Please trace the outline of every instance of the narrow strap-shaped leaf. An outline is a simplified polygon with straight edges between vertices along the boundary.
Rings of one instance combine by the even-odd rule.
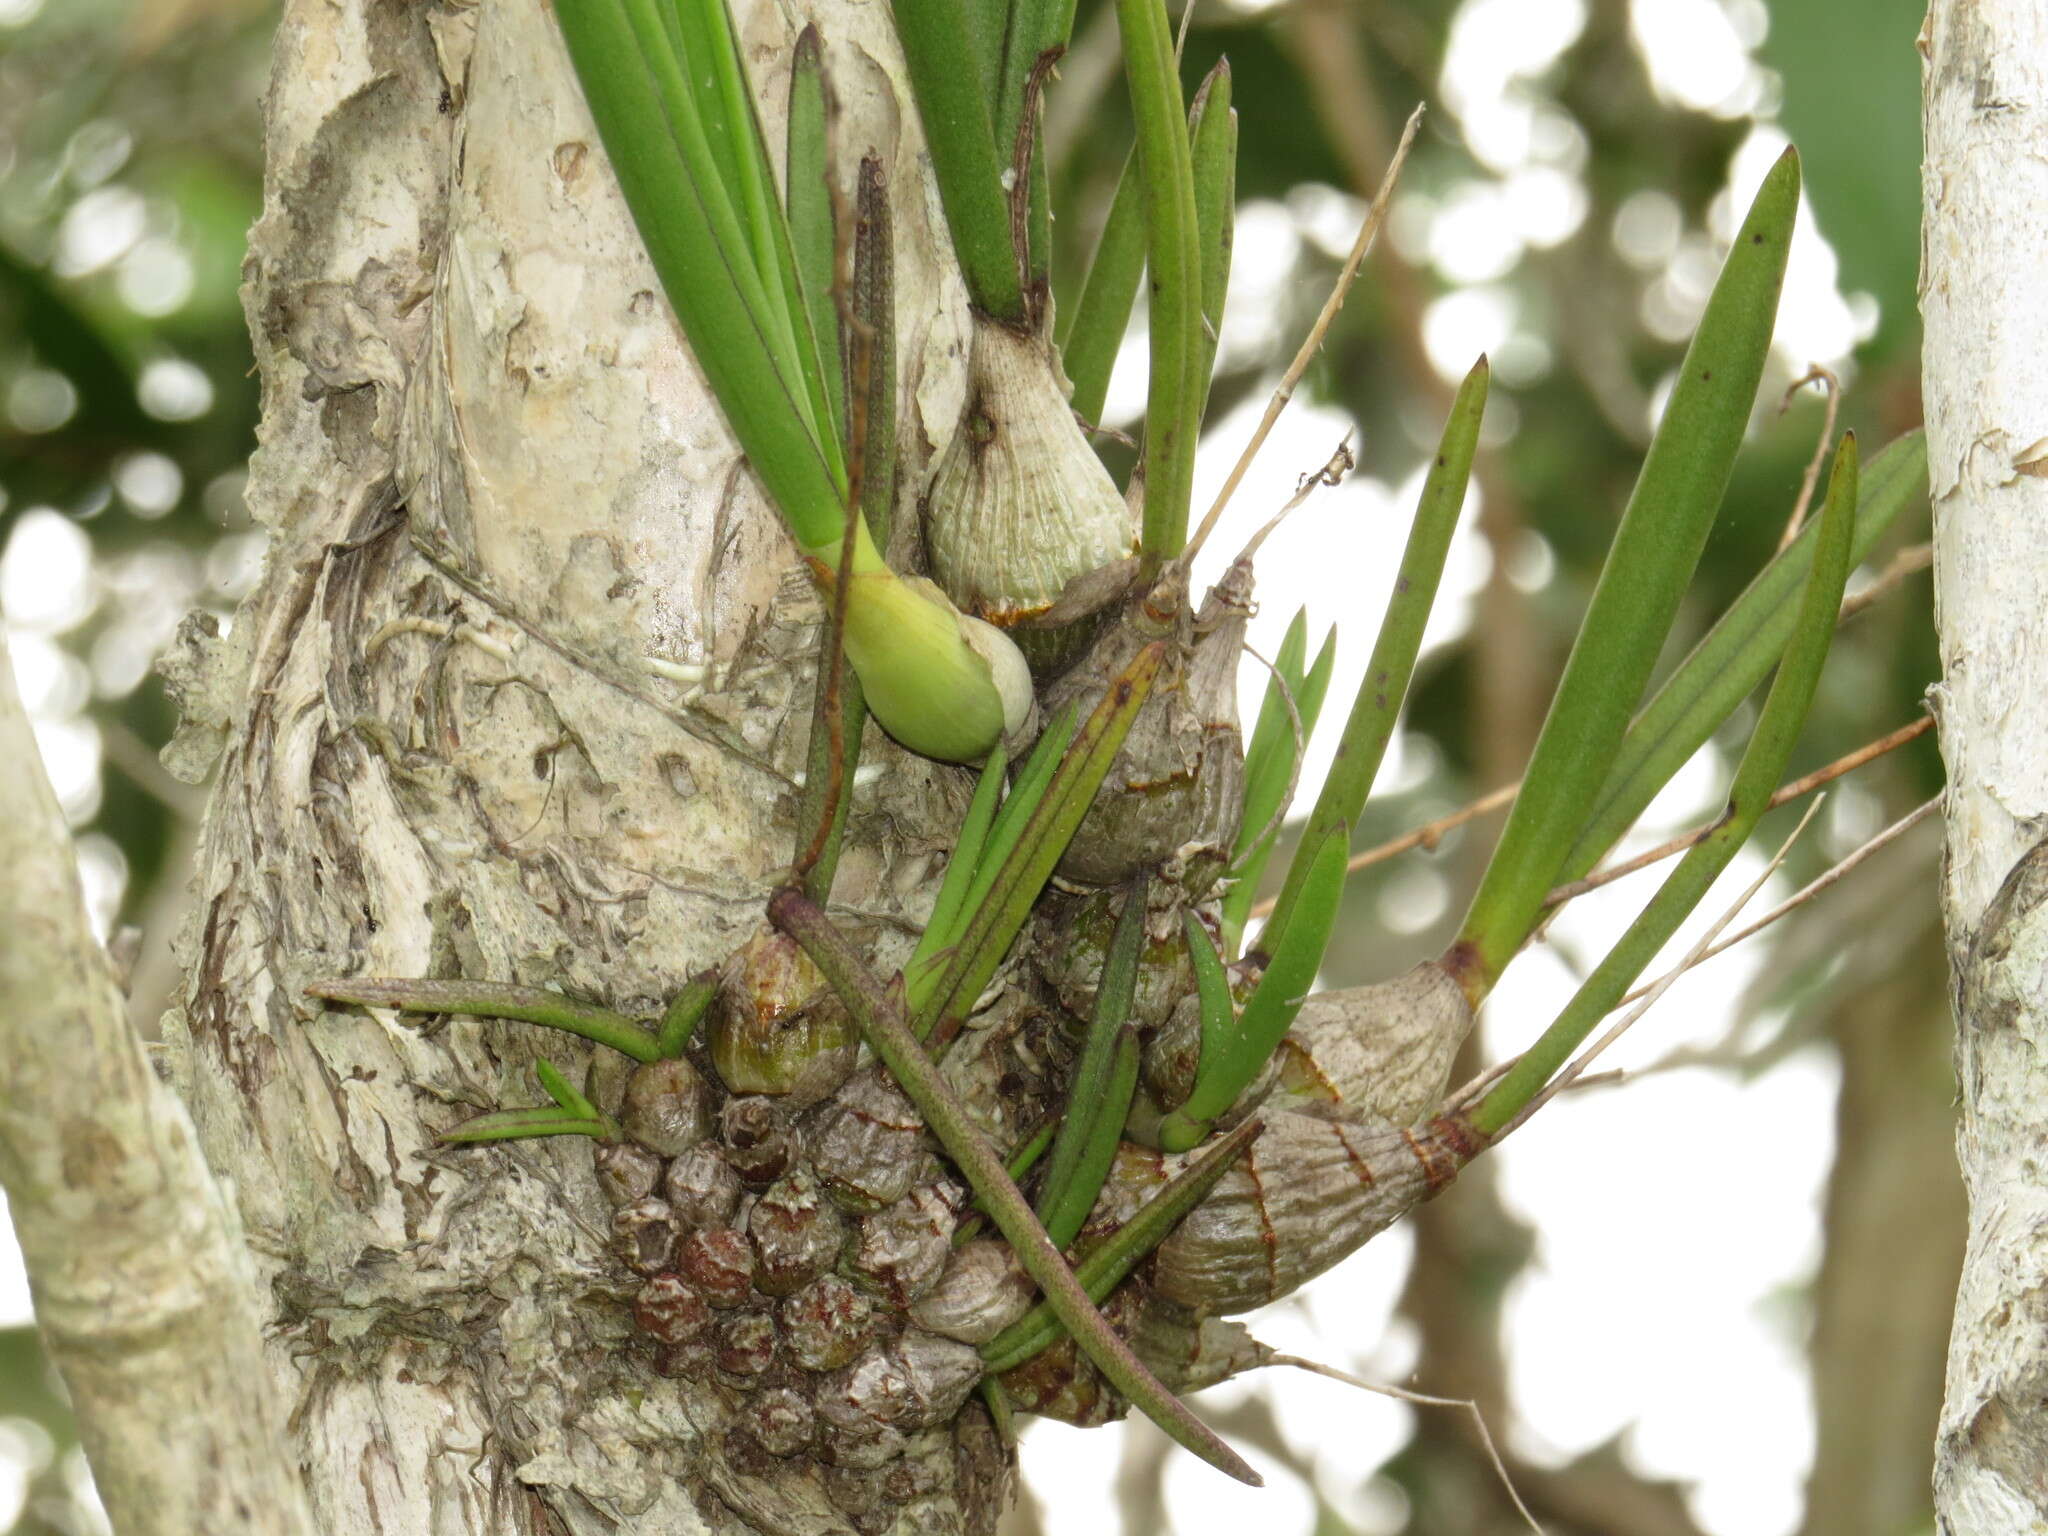
[[[1205,1148],[1113,1234],[1082,1257],[1074,1272],[1090,1299],[1100,1304],[1209,1192],[1263,1129],[1263,1122],[1251,1118]],[[993,1375],[1021,1366],[1068,1331],[1050,1303],[1042,1303],[981,1348],[985,1367]]]
[[[1055,328],[1063,367],[1073,385],[1070,406],[1084,422],[1099,426],[1110,378],[1131,316],[1145,264],[1146,235],[1142,178],[1137,169],[1135,149],[1126,157],[1109,209],[1075,302],[1056,311]]]
[[[965,901],[1000,799],[1008,759],[999,745],[988,757],[955,841],[937,897],[919,942],[905,968],[907,978],[951,945]]]
[[[1146,882],[1142,877],[1129,888],[1104,961],[1090,1021],[1069,1087],[1037,1205],[1037,1213],[1056,1246],[1063,1249],[1073,1240],[1097,1198],[1127,1116],[1136,1084],[1137,1040],[1128,1026],[1145,939]]]
[[[1849,434],[1836,455],[1812,567],[1804,585],[1795,624],[1756,728],[1737,766],[1723,821],[1688,853],[1547,1030],[1470,1114],[1470,1125],[1490,1138],[1509,1124],[1565,1063],[1602,1017],[1615,1006],[1748,839],[1770,803],[1812,701],[1832,638],[1843,588],[1850,570],[1858,472],[1855,438]]]
[[[1557,873],[1558,884],[1585,876],[1629,828],[1668,781],[1768,674],[1793,627],[1803,582],[1817,547],[1818,523],[1810,520],[1793,542],[1769,562],[1658,689],[1631,724],[1593,806],[1592,815]],[[1925,436],[1917,428],[1885,446],[1862,473],[1851,559],[1860,563],[1905,508],[1924,501],[1928,492]]]
[[[450,1144],[485,1143],[563,1135],[579,1135],[605,1140],[616,1136],[616,1129],[607,1120],[580,1116],[557,1105],[496,1111],[473,1117],[440,1135],[439,1141]]]
[[[410,1013],[456,1013],[530,1023],[560,1030],[610,1047],[642,1063],[661,1059],[658,1038],[631,1019],[597,1005],[576,1001],[542,988],[494,982],[392,978],[335,978],[313,981],[304,988],[306,995],[364,1006],[387,1007]]]
[[[690,979],[677,994],[666,1009],[657,1032],[657,1048],[661,1060],[681,1057],[719,990],[719,977],[716,970],[707,970]]]
[[[1227,1474],[1258,1487],[1261,1478],[1152,1375],[1099,1312],[1009,1176],[1002,1160],[911,1030],[896,1001],[825,914],[794,888],[785,887],[769,900],[769,919],[797,940],[846,1005],[867,1042],[923,1116],[928,1127],[985,1202],[987,1211],[1059,1318],[1104,1376],[1176,1441]]]
[[[1202,268],[1190,148],[1171,28],[1163,0],[1115,0],[1137,132],[1137,154],[1143,184],[1147,234],[1150,357],[1145,442],[1141,580],[1149,583],[1185,544],[1194,455],[1207,379],[1197,375],[1202,356]]]
[[[1490,382],[1488,362],[1482,357],[1468,373],[1455,398],[1435,457],[1427,475],[1396,580],[1373,651],[1347,719],[1335,762],[1321,790],[1260,943],[1270,952],[1282,940],[1308,877],[1310,863],[1329,836],[1349,837],[1368,796],[1404,702],[1450,544],[1465,498]]]
[[[1184,935],[1188,944],[1199,1009],[1199,1033],[1198,1076],[1205,1066],[1212,1071],[1219,1070],[1221,1055],[1228,1047],[1235,1024],[1235,1007],[1225,964],[1198,917],[1191,911],[1183,911]],[[1207,1067],[1214,1061],[1219,1067]]]
[[[1109,686],[1055,770],[1041,800],[1034,806],[972,915],[934,994],[935,1007],[929,1020],[918,1020],[921,1035],[939,1020],[963,1020],[1005,956],[1044,885],[1086,813],[1164,663],[1165,643],[1156,641],[1144,647]]]
[[[761,333],[770,359],[836,476],[841,472],[823,376],[797,286],[787,229],[749,89],[731,37],[724,0],[623,0],[626,17],[642,49],[641,63],[661,102],[675,143],[690,171],[692,192],[704,207],[726,264]]]
[[[820,35],[814,25],[807,25],[797,37],[789,91],[785,170],[787,217],[796,274],[837,425],[845,420],[844,381],[839,342],[839,319],[835,295],[838,279],[839,238],[829,171],[828,93]]]
[[[1212,1122],[1227,1110],[1260,1073],[1300,1010],[1312,986],[1341,904],[1348,860],[1348,841],[1342,832],[1326,835],[1311,861],[1298,901],[1296,918],[1281,935],[1271,959],[1247,1003],[1213,1056],[1205,1050],[1188,1100],[1161,1120],[1158,1143],[1168,1151],[1184,1151],[1200,1143]]]
[[[893,0],[893,11],[954,246],[972,302],[986,314],[1015,324],[1026,320],[1026,307],[1002,181],[1010,158],[998,152],[970,9],[989,0]]]
[[[1296,732],[1295,721],[1299,711],[1299,687],[1307,670],[1307,609],[1297,609],[1274,656],[1256,721],[1245,748],[1245,822],[1240,828],[1235,853],[1242,855],[1264,827],[1250,824],[1256,798],[1265,798],[1268,818],[1279,799],[1279,789],[1271,783],[1287,749],[1293,745]]]
[[[994,102],[1000,94],[1006,33],[1009,20],[1007,3],[968,3],[963,6],[962,15],[968,51],[987,102]]]
[[[778,199],[766,139],[731,24],[727,0],[667,0],[681,20],[680,31],[698,68],[695,78],[703,81],[707,68],[715,82],[715,97],[705,105],[704,118],[718,123],[732,148],[734,165],[728,177],[746,217],[756,262],[772,292],[779,294],[778,312],[787,331],[797,377],[807,385],[822,444],[831,458],[840,442],[835,373],[822,339],[836,331],[836,321],[829,316],[823,335],[813,330],[813,316],[804,294],[783,203]]]
[[[581,1119],[602,1121],[608,1118],[545,1057],[535,1060],[536,1077],[543,1089],[560,1108]]]
[[[1039,59],[1048,51],[1066,48],[1071,33],[1075,11],[1073,0],[1009,0],[999,85],[995,94],[995,133],[998,152],[1007,156],[1023,119],[1028,84]]]
[[[1797,154],[1788,149],[1765,178],[1715,284],[1638,477],[1530,760],[1528,772],[1445,967],[1474,1002],[1483,997],[1530,932],[1546,894],[1586,819],[1586,806],[1605,778],[1701,553],[1739,449],[1768,350],[1800,196]]]
[[[789,377],[788,361],[777,352],[768,291],[752,264],[736,213],[712,177],[710,150],[683,118],[672,119],[653,78],[655,55],[671,52],[656,18],[648,48],[626,14],[624,0],[560,0],[555,12],[602,141],[665,292],[750,462],[802,544],[834,549],[844,529],[844,485],[838,467],[838,448],[819,437],[810,388]],[[683,89],[672,68],[667,77],[671,93]]]
[[[1261,746],[1260,734],[1269,732],[1263,744],[1268,750],[1255,761],[1253,752],[1247,752],[1245,800],[1230,888],[1225,893],[1220,914],[1220,927],[1226,953],[1236,953],[1258,895],[1264,871],[1280,836],[1280,819],[1287,809],[1299,759],[1316,727],[1334,669],[1337,636],[1333,628],[1306,673],[1293,685],[1300,736],[1296,740],[1295,723],[1273,681],[1269,681],[1254,738],[1254,747]],[[1267,707],[1277,714],[1277,722],[1268,727]]]
[[[1036,811],[1075,738],[1080,721],[1078,701],[1062,707],[1045,728],[1012,783],[993,824],[970,885],[965,910],[970,914],[979,910],[1032,815]]]
[[[1083,422],[1099,425],[1110,380],[1130,319],[1145,266],[1147,237],[1143,181],[1134,147],[1123,163],[1104,222],[1074,302],[1057,310],[1055,328],[1062,366],[1072,384],[1070,405]],[[1210,362],[1228,274],[1228,256],[1234,226],[1235,114],[1227,110],[1227,65],[1220,62],[1210,80],[1221,76],[1226,86],[1226,111],[1213,120],[1205,115],[1212,88],[1206,81],[1190,108],[1192,160],[1198,155],[1197,210],[1202,256],[1204,309]],[[1221,194],[1221,213],[1205,212]],[[1216,122],[1228,123],[1228,135],[1217,132]],[[1198,369],[1206,388],[1209,366]]]
[[[1199,395],[1196,411],[1197,428],[1205,409],[1226,299],[1233,246],[1238,134],[1237,116],[1231,104],[1232,82],[1228,59],[1220,59],[1198,89],[1190,110],[1191,163],[1198,247],[1202,325],[1192,372]]]
[[[1041,800],[1079,721],[1077,705],[1064,707],[1046,727],[997,810],[971,864],[963,864],[960,870],[965,890],[956,907],[948,913],[944,930],[934,935],[928,926],[929,946],[921,939],[911,965],[906,968],[906,1009],[915,1021],[936,1018],[937,993],[967,920],[980,908],[1031,813]],[[955,869],[948,867],[947,883],[951,884]]]
[[[1014,170],[1017,160],[1018,143],[1029,113],[1037,113],[1040,62],[1049,54],[1065,51],[1071,34],[1075,9],[1073,0],[1010,0],[999,87],[995,95],[994,125],[996,150]],[[1026,265],[1029,284],[1042,294],[1049,270],[1050,218],[1048,179],[1042,151],[1029,155]],[[1035,121],[1028,131],[1042,131]]]
[[[1241,860],[1262,834],[1272,831],[1272,820],[1286,809],[1284,803],[1302,751],[1316,728],[1334,665],[1336,632],[1328,634],[1313,663],[1305,666],[1305,608],[1297,616],[1298,628],[1291,625],[1265,691],[1245,761],[1244,810],[1235,853]]]

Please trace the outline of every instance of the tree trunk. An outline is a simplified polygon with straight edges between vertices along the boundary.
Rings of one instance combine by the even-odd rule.
[[[2048,1134],[2048,755],[2048,654],[2039,641],[2048,595],[2048,294],[2039,276],[2048,237],[2048,15],[2021,0],[1935,0],[1920,39],[1926,62],[1924,241],[1925,390],[1943,679],[1934,692],[1948,772],[1948,852],[1942,895],[1956,994],[1961,1123],[1957,1141],[1971,1209],[1936,1451],[1935,1502],[1942,1531],[2002,1536],[2048,1523],[2048,1186],[2041,1177],[2040,1148]]]
[[[542,1050],[577,1081],[591,1055],[565,1036],[463,1017],[441,1027],[307,1004],[301,988],[314,975],[466,976],[546,985],[646,1013],[752,932],[790,853],[817,606],[683,344],[602,154],[548,8],[536,1],[290,0],[280,29],[267,115],[268,179],[245,289],[265,400],[249,505],[273,535],[266,577],[225,636],[193,624],[170,668],[187,716],[173,755],[188,772],[221,758],[199,858],[187,991],[167,1030],[210,1163],[233,1186],[271,1307],[266,1336],[320,1529],[343,1533],[841,1531],[861,1499],[931,1531],[988,1527],[1008,1470],[978,1411],[925,1436],[871,1488],[839,1488],[727,1439],[715,1387],[687,1371],[666,1378],[631,1331],[631,1290],[581,1137],[449,1150],[435,1137],[476,1110],[534,1101],[531,1066]],[[965,298],[943,250],[886,6],[815,0],[839,101],[838,167],[879,151],[894,205],[904,483],[912,486],[958,410]],[[957,819],[961,774],[901,754],[871,731],[870,756],[888,769],[858,795],[836,901],[885,930],[930,871],[944,809]],[[737,8],[773,144],[791,51],[788,7]]]

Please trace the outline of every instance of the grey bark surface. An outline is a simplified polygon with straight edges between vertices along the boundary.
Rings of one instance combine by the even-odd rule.
[[[108,1517],[122,1536],[237,1530],[263,1536],[311,1536],[284,1431],[283,1395],[263,1357],[259,1331],[264,1321],[234,1209],[207,1169],[185,1108],[158,1078],[129,1022],[113,970],[87,919],[68,829],[40,762],[0,636],[0,759],[13,765],[0,780],[0,1048],[8,1065],[0,1105],[0,1186],[6,1189],[48,1358],[61,1371]]]
[[[789,854],[816,606],[682,342],[609,172],[547,8],[538,1],[291,0],[279,32],[269,104],[265,211],[253,234],[245,290],[265,399],[248,500],[273,539],[265,579],[224,636],[193,624],[167,669],[186,715],[169,760],[188,775],[220,762],[199,854],[186,990],[165,1031],[212,1167],[232,1181],[267,1301],[266,1364],[283,1389],[317,1528],[341,1535],[846,1530],[816,1480],[732,1454],[709,1386],[656,1373],[630,1336],[631,1279],[612,1257],[589,1145],[573,1138],[480,1149],[445,1149],[435,1136],[480,1109],[536,1101],[530,1067],[543,1052],[577,1079],[592,1056],[579,1043],[524,1026],[457,1018],[436,1029],[386,1013],[309,1006],[301,988],[314,975],[470,976],[548,985],[643,1015],[750,933]],[[817,5],[840,102],[839,166],[875,148],[893,176],[906,485],[957,412],[964,296],[932,250],[935,212],[883,5]],[[871,733],[870,756],[888,770],[859,794],[835,898],[886,939],[923,890],[959,774],[906,757]],[[1004,1467],[929,1435],[904,1463],[908,1528],[954,1530],[1001,1492]],[[737,7],[772,143],[779,133],[794,14],[769,4]]]
[[[2048,212],[2048,13],[2018,0],[1935,0],[1920,39],[1926,63],[1922,308],[1925,321],[1925,390],[1943,679],[1934,692],[1949,776],[1947,857],[1942,894],[1956,998],[1961,1162],[1971,1210],[1936,1447],[1935,1500],[1941,1530],[1963,1536],[2048,1529],[2048,1191],[2039,1156],[2048,1131],[2048,712],[2048,650],[2041,642],[2048,583],[2048,287],[2040,279]]]

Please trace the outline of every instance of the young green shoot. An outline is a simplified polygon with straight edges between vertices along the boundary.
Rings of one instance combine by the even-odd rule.
[[[541,1057],[535,1064],[535,1076],[554,1104],[503,1110],[477,1116],[441,1135],[440,1141],[452,1144],[481,1143],[571,1134],[609,1140],[619,1136],[619,1126],[570,1083],[552,1063]]]
[[[1196,441],[1208,378],[1203,371],[1202,257],[1191,155],[1172,33],[1163,0],[1115,0],[1136,129],[1146,217],[1150,354],[1144,464],[1145,487],[1141,545],[1141,581],[1149,585],[1185,545]]]
[[[1082,1257],[1073,1272],[1087,1296],[1099,1305],[1208,1193],[1263,1130],[1263,1122],[1250,1118],[1204,1148],[1126,1222]],[[1024,1364],[1069,1331],[1056,1306],[1044,1301],[982,1348],[985,1368],[994,1375]]]
[[[662,1058],[660,1039],[632,1019],[597,1005],[576,1001],[542,988],[484,981],[375,978],[334,978],[313,981],[303,989],[308,996],[363,1006],[389,1008],[413,1014],[461,1014],[542,1025],[604,1045],[643,1063]]]
[[[657,1032],[658,1059],[676,1059],[683,1055],[719,990],[719,977],[715,968],[695,976],[678,992],[665,1011]]]
[[[1534,751],[1519,795],[1454,944],[1441,962],[1476,1005],[1533,929],[1542,901],[1586,819],[1586,806],[1606,777],[1712,526],[1746,426],[1768,350],[1799,201],[1799,165],[1790,149],[1767,174],[1718,277],[1625,510]]]
[[[1204,1016],[1204,1043],[1195,1083],[1186,1102],[1163,1117],[1158,1132],[1159,1145],[1167,1151],[1184,1151],[1196,1146],[1263,1069],[1297,1015],[1310,990],[1334,928],[1343,893],[1348,847],[1344,833],[1326,835],[1316,848],[1298,896],[1294,919],[1282,933],[1253,993],[1233,1024],[1222,1030],[1220,1049],[1208,1050],[1208,1018]]]
[[[1231,1045],[1236,1024],[1236,1009],[1227,968],[1198,916],[1191,910],[1183,910],[1183,924],[1197,996],[1199,1028],[1198,1076],[1205,1067],[1214,1073]]]
[[[1006,794],[1002,794],[1003,760],[999,748],[979,784],[933,912],[905,970],[907,1010],[914,1020],[928,1018],[937,999],[934,995],[969,919],[979,909],[1029,816],[1043,797],[1078,724],[1078,706],[1068,705],[1049,722]]]
[[[1164,643],[1152,642],[1111,683],[1052,774],[1042,798],[1033,806],[979,900],[970,899],[970,913],[958,944],[915,1025],[920,1038],[941,1024],[939,1042],[942,1046],[988,984],[1023,925],[1051,873],[1085,815],[1164,663]]]
[[[1145,941],[1147,883],[1142,876],[1127,889],[1100,976],[1095,1003],[1073,1075],[1037,1204],[1037,1213],[1055,1245],[1064,1250],[1074,1239],[1100,1194],[1136,1089],[1139,1058],[1137,1035],[1129,1023]]]
[[[1245,755],[1245,785],[1242,814],[1229,875],[1232,882],[1223,899],[1220,920],[1225,952],[1236,953],[1295,788],[1301,760],[1319,720],[1335,661],[1336,633],[1330,630],[1314,662],[1306,667],[1306,609],[1297,611],[1276,658]]]

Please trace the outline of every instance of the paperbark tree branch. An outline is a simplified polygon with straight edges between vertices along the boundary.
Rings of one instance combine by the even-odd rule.
[[[2039,275],[2048,217],[2048,14],[2026,0],[1934,0],[1920,38],[1925,67],[1922,308],[1925,322],[1924,382],[1935,541],[1935,596],[1944,677],[1934,692],[1949,775],[1947,864],[1941,893],[1957,997],[1960,1156],[1970,1201],[1970,1223],[1936,1450],[1935,1491],[1941,1530],[1963,1536],[2034,1529],[2048,1517],[2048,1188],[2040,1176],[2039,1150],[2048,1133],[2048,811],[2048,650],[2039,639],[2048,596],[2048,292]]]
[[[267,1362],[290,1399],[292,1444],[322,1536],[578,1536],[841,1532],[893,1474],[897,1507],[941,1530],[991,1524],[1009,1463],[986,1423],[929,1432],[889,1469],[831,1468],[748,1449],[732,1394],[703,1366],[673,1368],[633,1321],[638,1278],[619,1261],[588,1143],[575,1136],[471,1150],[437,1143],[459,1121],[528,1093],[539,1052],[615,1111],[626,1058],[524,1025],[462,1018],[443,1026],[304,999],[306,982],[335,974],[460,977],[553,987],[642,1019],[749,939],[791,855],[819,606],[673,320],[570,69],[552,9],[539,1],[285,0],[266,102],[265,212],[252,231],[244,294],[265,403],[247,502],[272,539],[264,577],[224,635],[190,625],[166,670],[186,716],[174,757],[188,773],[220,759],[197,863],[185,985],[164,1031],[209,1161],[230,1178],[268,1303]],[[916,484],[959,413],[967,310],[940,233],[887,7],[822,1],[814,7],[838,95],[834,154],[847,204],[863,153],[882,158],[894,218],[903,486]],[[888,771],[856,790],[833,902],[882,925],[903,923],[966,796],[955,772],[903,755],[874,732],[867,756]],[[795,21],[787,7],[733,7],[770,144],[780,144]]]
[[[0,638],[0,789],[0,1054],[7,1080],[0,1096],[0,1166],[47,1350],[65,1380],[108,1516],[121,1536],[236,1530],[273,1536],[311,1536],[279,1401],[262,1358],[259,1306],[237,1221],[205,1165],[185,1109],[152,1069],[85,911],[68,829],[47,780]]]

